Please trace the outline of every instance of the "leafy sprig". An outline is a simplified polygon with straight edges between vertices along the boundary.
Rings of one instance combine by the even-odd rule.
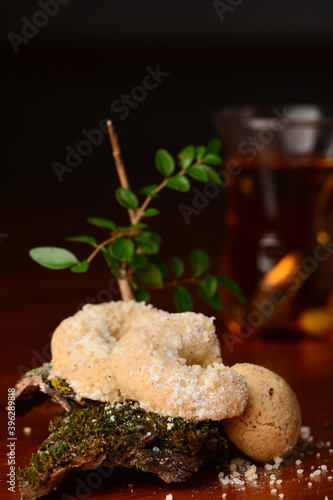
[[[219,154],[220,140],[214,139],[206,146],[198,146],[188,145],[179,152],[175,160],[166,149],[159,149],[155,156],[155,167],[163,179],[158,183],[145,186],[137,194],[130,189],[125,168],[122,161],[118,139],[110,122],[107,123],[116,166],[121,185],[115,192],[116,201],[127,210],[130,221],[129,226],[117,226],[113,220],[97,217],[88,218],[87,222],[109,232],[108,237],[100,243],[92,236],[77,236],[66,238],[68,241],[88,244],[94,249],[82,262],[68,249],[56,247],[38,247],[30,250],[30,257],[41,265],[51,269],[68,269],[76,273],[87,272],[91,262],[100,252],[104,257],[105,261],[118,281],[123,300],[135,299],[150,302],[150,290],[174,287],[174,303],[178,311],[193,311],[193,297],[188,287],[195,286],[203,300],[216,310],[221,310],[223,306],[219,291],[220,286],[225,287],[244,304],[245,298],[240,288],[231,278],[215,275],[210,272],[210,260],[207,252],[198,248],[190,253],[191,274],[185,276],[186,265],[180,257],[173,257],[171,264],[172,278],[168,280],[169,270],[165,261],[158,255],[162,241],[161,236],[150,229],[146,219],[159,215],[160,211],[151,205],[165,188],[182,192],[190,192],[192,180],[205,183],[210,182],[220,185],[221,180],[215,167],[223,163]]]

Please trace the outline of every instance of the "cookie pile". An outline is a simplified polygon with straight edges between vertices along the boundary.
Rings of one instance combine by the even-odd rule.
[[[189,420],[220,420],[227,435],[240,450],[255,460],[266,462],[277,456],[286,456],[296,444],[301,428],[301,412],[295,395],[286,381],[276,374],[265,368],[246,363],[229,368],[222,363],[219,341],[216,335],[212,319],[201,314],[189,313],[171,314],[142,303],[117,301],[98,305],[87,305],[73,316],[64,320],[54,332],[51,344],[53,375],[66,381],[79,396],[102,402],[119,402],[129,399],[137,401],[144,410],[155,412],[164,416],[179,417]]]

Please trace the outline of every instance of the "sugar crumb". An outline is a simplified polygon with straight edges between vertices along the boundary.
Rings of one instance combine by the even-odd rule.
[[[167,494],[165,500],[173,500],[173,495],[171,494]]]
[[[234,478],[233,482],[238,485],[244,485],[245,483],[246,482],[237,478]]]
[[[230,481],[228,477],[224,478],[220,478],[220,481],[222,485],[228,485]]]
[[[256,474],[257,470],[257,467],[254,465],[253,465],[249,468],[248,468],[244,475],[247,478],[249,478]]]
[[[25,427],[24,426],[23,431],[25,435],[30,435],[32,431],[32,428],[30,427]]]

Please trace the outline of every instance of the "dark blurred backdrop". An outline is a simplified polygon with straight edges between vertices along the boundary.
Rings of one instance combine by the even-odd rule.
[[[85,224],[86,216],[102,216],[126,221],[125,216],[113,199],[117,182],[106,134],[72,171],[57,176],[51,164],[64,162],[68,151],[76,150],[80,141],[106,117],[112,118],[118,133],[132,186],[136,188],[159,179],[152,162],[157,148],[164,147],[174,154],[187,143],[202,144],[215,135],[210,113],[224,105],[257,102],[332,102],[333,4],[332,0],[245,0],[165,2],[141,1],[33,0],[29,2],[3,0],[1,9],[2,125],[2,208],[0,250],[2,274],[7,297],[33,301],[34,280],[49,282],[50,300],[60,301],[53,272],[42,269],[28,259],[28,249],[33,246],[50,245],[63,246],[63,236],[92,233],[98,236],[100,231]],[[207,249],[223,245],[223,191],[187,226],[178,209],[179,201],[185,201],[185,196],[167,192],[159,202],[164,208],[163,216],[152,225],[160,224],[170,252],[183,256],[194,242]],[[84,276],[70,275],[66,287],[83,287],[77,303],[91,290]],[[96,263],[92,272],[96,274],[95,290],[104,285],[102,264]],[[87,254],[83,246],[67,244],[83,257]],[[186,200],[190,204],[193,194],[189,193]]]

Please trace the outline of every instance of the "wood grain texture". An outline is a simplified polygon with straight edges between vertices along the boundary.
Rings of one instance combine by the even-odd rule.
[[[156,476],[129,469],[116,469],[103,477],[95,472],[85,472],[65,483],[56,491],[46,496],[48,500],[63,500],[89,498],[98,500],[115,499],[131,499],[164,500],[167,494],[172,493],[174,500],[188,500],[194,498],[205,500],[221,499],[224,492],[227,500],[272,499],[283,493],[285,499],[333,499],[333,482],[327,479],[333,475],[333,454],[328,451],[333,448],[333,336],[318,341],[304,338],[285,338],[271,340],[258,337],[236,345],[231,353],[222,342],[223,360],[228,364],[244,361],[262,365],[278,373],[288,381],[297,395],[303,413],[303,424],[311,427],[315,443],[307,449],[300,466],[304,471],[303,476],[296,476],[296,455],[292,454],[278,470],[266,471],[262,465],[258,465],[259,478],[256,485],[247,484],[244,490],[231,485],[222,487],[218,479],[218,473],[227,469],[224,464],[215,464],[202,470],[192,479],[184,483],[166,484]],[[6,403],[8,388],[13,387],[20,376],[20,371],[39,365],[49,357],[49,333],[62,318],[74,312],[77,306],[86,296],[87,290],[82,291],[71,285],[71,276],[52,274],[46,284],[42,278],[34,283],[32,297],[27,293],[28,288],[24,283],[20,292],[26,299],[19,311],[9,304],[2,316],[2,325],[6,334],[2,337],[1,426],[0,500],[18,500],[20,496],[17,485],[15,493],[8,491],[7,476],[9,469],[6,456],[8,443]],[[23,417],[16,417],[15,446],[16,468],[27,464],[31,455],[48,435],[48,423],[55,416],[61,414],[61,409],[52,403],[48,402]],[[329,470],[310,482],[314,484],[311,489],[307,485],[312,466],[315,470],[320,465],[326,465]],[[277,487],[277,493],[272,495],[268,477],[273,473],[283,482]],[[52,289],[52,299],[56,296],[61,289],[66,290],[66,295],[59,300],[50,300],[47,289]],[[217,320],[219,337],[223,334],[221,321]],[[96,288],[97,278],[91,275],[91,286]],[[23,430],[26,426],[32,428],[31,435],[26,435]],[[332,442],[330,446],[319,447],[320,443]],[[5,300],[1,291],[0,298]]]

